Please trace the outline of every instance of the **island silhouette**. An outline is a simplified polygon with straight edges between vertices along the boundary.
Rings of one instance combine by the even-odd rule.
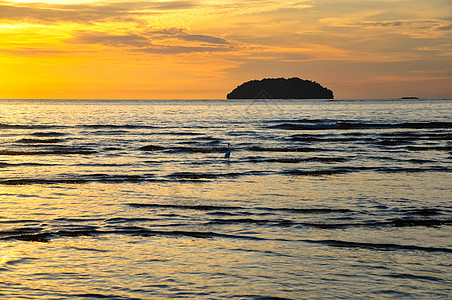
[[[227,99],[308,99],[334,99],[333,92],[314,81],[300,79],[300,78],[295,77],[290,79],[280,78],[267,78],[260,80],[252,80],[244,83],[237,87],[227,95]]]

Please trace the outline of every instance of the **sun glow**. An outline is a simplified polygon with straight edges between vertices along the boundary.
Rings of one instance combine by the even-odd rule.
[[[437,94],[446,96],[452,93],[446,82],[452,78],[452,71],[444,69],[450,63],[452,24],[443,13],[444,9],[433,9],[438,3],[430,4],[427,17],[419,19],[414,11],[405,12],[406,4],[384,2],[360,9],[355,0],[340,0],[341,4],[326,4],[319,1],[266,1],[258,5],[250,2],[220,1],[55,1],[10,1],[0,0],[0,61],[1,73],[0,98],[46,97],[83,98],[221,98],[241,81],[266,77],[299,77],[316,80],[333,89],[338,97],[379,97],[375,93],[381,90],[381,81],[372,79],[391,76],[404,83],[403,88],[410,89],[408,94],[435,90]],[[346,88],[343,83],[345,79],[350,83],[364,79],[370,83],[367,93],[357,95],[349,83]],[[414,70],[428,74],[423,82],[414,74]],[[382,16],[390,10],[398,19]],[[415,1],[418,8],[425,8],[423,2]],[[444,71],[438,75],[431,71],[438,68]],[[394,85],[394,89],[403,87]]]
[[[31,3],[29,4],[37,3],[56,4],[81,4],[85,3],[102,2],[98,0],[97,1],[95,0],[9,0],[6,2],[23,3]]]

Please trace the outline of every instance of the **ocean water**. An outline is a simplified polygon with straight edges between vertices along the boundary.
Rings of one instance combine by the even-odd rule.
[[[9,299],[306,299],[313,298],[440,299],[451,298],[452,292],[452,99],[398,100],[261,100],[123,101],[87,100],[0,100],[0,299]],[[229,142],[232,152],[230,159],[223,158]]]

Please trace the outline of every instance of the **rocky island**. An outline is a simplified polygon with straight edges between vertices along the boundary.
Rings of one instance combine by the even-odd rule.
[[[272,99],[333,99],[334,97],[333,92],[314,81],[306,80],[294,77],[289,79],[281,78],[268,78],[261,80],[254,80],[243,83],[227,95],[227,99],[265,99],[263,98]]]

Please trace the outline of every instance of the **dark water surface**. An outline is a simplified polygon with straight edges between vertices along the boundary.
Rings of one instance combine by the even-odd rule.
[[[452,100],[383,100],[348,100],[132,101],[68,100],[0,100],[0,299],[7,299],[155,299],[178,298],[205,299],[396,298],[449,298],[452,292]],[[232,148],[231,159],[223,159],[229,142]]]

